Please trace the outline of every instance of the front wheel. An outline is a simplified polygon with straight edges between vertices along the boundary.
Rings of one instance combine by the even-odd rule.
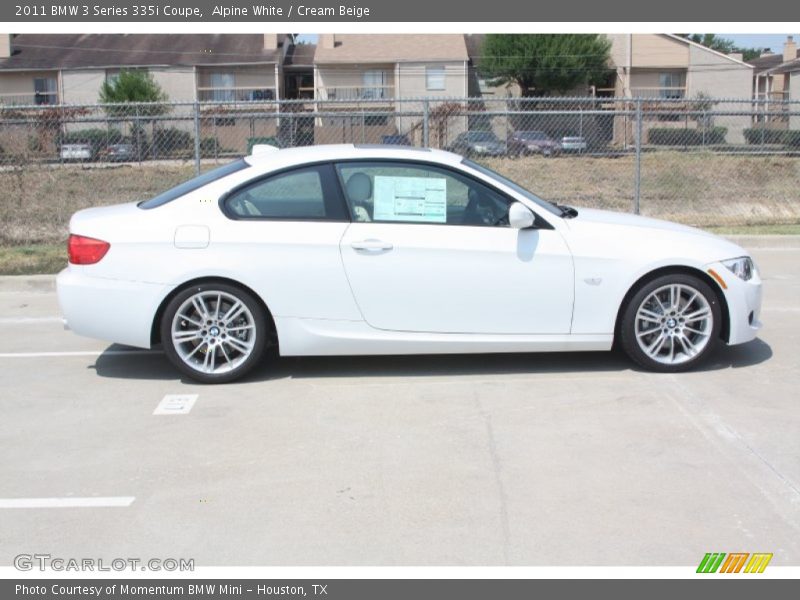
[[[716,345],[720,335],[721,319],[721,309],[717,295],[711,287],[697,277],[681,274],[673,274],[659,277],[642,286],[634,295],[625,307],[619,332],[621,345],[630,358],[646,369],[661,372],[676,372],[690,369],[709,355]]]
[[[224,383],[239,379],[259,363],[264,353],[267,337],[267,323],[261,306],[252,295],[237,287],[221,283],[210,283],[192,286],[176,295],[167,306],[161,322],[161,337],[166,355],[179,370],[191,378],[203,383]]]

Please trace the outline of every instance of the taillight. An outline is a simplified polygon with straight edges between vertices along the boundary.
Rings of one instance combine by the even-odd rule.
[[[110,244],[104,241],[88,237],[78,235],[70,234],[68,241],[68,255],[70,264],[83,265],[94,264],[100,261],[105,255],[110,248]]]

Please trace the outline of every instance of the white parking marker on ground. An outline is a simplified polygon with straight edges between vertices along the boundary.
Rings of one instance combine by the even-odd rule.
[[[161,415],[184,414],[188,414],[199,396],[196,394],[166,394],[154,411],[152,415]]]
[[[0,317],[0,325],[9,324],[24,324],[47,323],[52,322],[63,323],[63,317],[53,316],[46,316],[44,317]]]
[[[129,507],[134,501],[136,497],[53,497],[49,498],[0,498],[0,509],[5,508],[62,508]]]

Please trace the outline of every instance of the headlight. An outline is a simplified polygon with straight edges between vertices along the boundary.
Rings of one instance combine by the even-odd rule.
[[[754,263],[750,257],[740,257],[738,258],[722,261],[722,264],[738,277],[745,281],[749,281],[753,276],[756,270]]]

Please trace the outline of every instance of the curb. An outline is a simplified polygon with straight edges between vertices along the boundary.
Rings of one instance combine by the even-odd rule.
[[[27,293],[50,293],[55,292],[56,287],[55,282],[56,278],[56,274],[39,274],[35,275],[8,275],[0,276],[0,293],[20,292]]]

